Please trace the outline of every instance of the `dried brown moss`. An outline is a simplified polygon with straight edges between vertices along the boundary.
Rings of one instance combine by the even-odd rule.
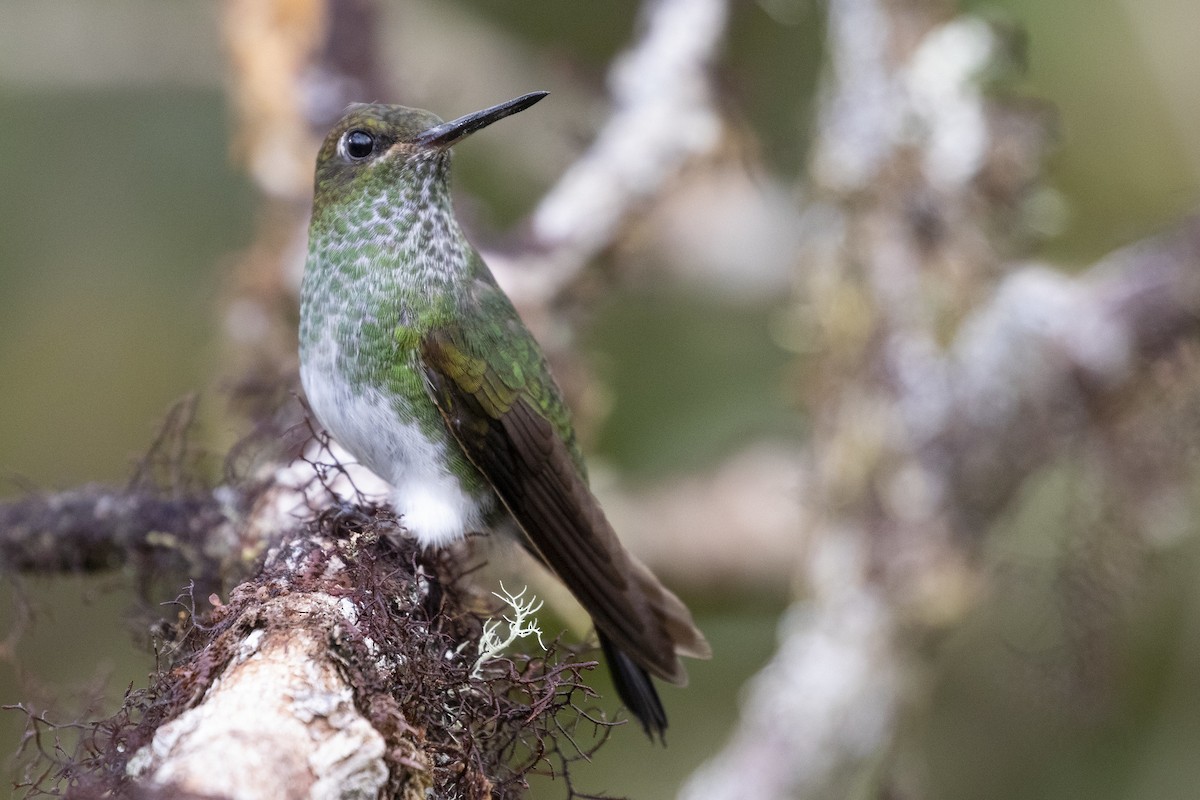
[[[150,742],[157,729],[199,701],[252,630],[295,624],[295,620],[275,619],[278,598],[316,592],[351,601],[356,613],[329,626],[329,646],[355,696],[358,709],[388,741],[389,797],[423,796],[428,788],[438,798],[517,797],[524,793],[527,774],[544,771],[564,776],[570,794],[569,763],[592,752],[606,737],[608,723],[589,706],[594,696],[581,678],[596,662],[579,660],[576,653],[554,647],[547,654],[521,655],[492,662],[483,678],[471,678],[482,623],[480,599],[468,589],[461,562],[447,552],[425,553],[401,534],[392,512],[374,507],[350,507],[328,511],[270,551],[260,572],[232,590],[226,603],[213,599],[202,612],[190,592],[177,599],[179,616],[159,648],[172,656],[146,688],[127,692],[124,706],[112,717],[82,728],[79,747],[69,758],[58,748],[41,748],[42,770],[25,784],[29,793],[80,797],[145,796],[125,772],[131,756]],[[31,728],[40,736],[58,735],[44,719],[31,718]]]

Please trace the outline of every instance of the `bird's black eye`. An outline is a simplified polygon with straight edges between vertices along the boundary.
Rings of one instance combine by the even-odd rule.
[[[375,136],[363,130],[354,130],[347,133],[344,140],[345,152],[351,158],[357,160],[364,159],[371,155],[375,147]]]

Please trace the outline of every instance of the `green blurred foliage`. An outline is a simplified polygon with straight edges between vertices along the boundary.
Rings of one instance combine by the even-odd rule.
[[[200,387],[213,366],[204,355],[213,342],[222,260],[249,237],[253,198],[248,185],[230,166],[223,94],[217,90],[122,89],[21,92],[0,88],[0,221],[0,417],[0,496],[14,493],[13,479],[48,489],[89,481],[123,482],[135,457],[147,447],[159,421],[173,400]]]
[[[782,377],[795,357],[771,341],[762,305],[732,304],[712,295],[677,289],[670,291],[621,292],[606,299],[590,331],[589,343],[595,350],[594,362],[614,401],[595,446],[599,453],[606,456],[631,479],[652,477],[718,462],[752,439],[782,436],[799,438],[801,425],[797,410],[786,398]]]
[[[1058,146],[1045,177],[1068,202],[1068,221],[1061,234],[1047,243],[1046,255],[1083,264],[1156,229],[1195,206],[1200,182],[1200,142],[1194,134],[1200,124],[1200,100],[1189,77],[1198,67],[1193,33],[1200,28],[1200,5],[1190,0],[1004,0],[971,0],[963,6],[1014,23],[1027,37],[1028,73],[1015,87],[1022,94],[1048,100],[1057,115]]]
[[[927,708],[917,713],[901,748],[901,763],[919,763],[931,798],[1093,798],[1097,800],[1192,798],[1200,773],[1193,749],[1200,736],[1200,606],[1195,577],[1200,570],[1200,538],[1194,533],[1155,548],[1114,523],[1111,493],[1085,463],[1072,459],[1049,466],[1033,477],[989,547],[988,561],[993,565],[989,596],[939,648]]]

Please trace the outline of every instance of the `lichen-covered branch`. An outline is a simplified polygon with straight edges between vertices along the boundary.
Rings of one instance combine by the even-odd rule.
[[[944,479],[944,487],[959,517],[962,535],[974,535],[1009,500],[1027,474],[1058,452],[1065,440],[1090,427],[1109,399],[1136,386],[1153,358],[1200,334],[1200,218],[1189,219],[1171,231],[1117,251],[1081,275],[1072,276],[1040,266],[1022,267],[998,283],[991,301],[967,320],[942,366],[943,379],[930,384],[945,389],[941,414],[930,414],[922,441],[927,461]]]
[[[257,542],[242,541],[236,520],[255,499],[255,482],[243,479],[241,487],[206,488],[198,475],[200,460],[195,452],[192,431],[196,410],[196,397],[188,396],[175,405],[164,418],[157,435],[125,487],[89,485],[61,492],[32,491],[21,498],[0,503],[0,570],[27,573],[99,572],[135,566],[143,577],[159,574],[204,576],[214,581],[208,588],[217,588],[221,577],[247,567],[260,553]]]
[[[630,218],[663,191],[689,162],[713,151],[719,143],[723,126],[715,105],[710,73],[724,39],[728,10],[726,0],[650,0],[641,8],[641,35],[633,47],[615,60],[608,73],[612,112],[589,148],[542,199],[529,220],[531,242],[516,254],[486,253],[485,257],[502,284],[520,306],[537,308],[549,304],[599,253],[614,243]]]
[[[339,604],[337,597],[319,591],[283,595],[245,609],[230,633],[209,643],[205,660],[227,659],[221,668],[194,687],[204,698],[155,730],[150,741],[133,755],[125,769],[139,783],[215,796],[376,797],[389,780],[385,738],[357,708],[355,693],[334,654],[342,639],[341,629],[357,622],[353,604]],[[399,767],[399,784],[431,784],[428,766],[412,759]]]
[[[954,16],[951,4],[932,0],[829,0],[829,65],[812,169],[817,201],[807,210],[825,223],[798,263],[802,282],[796,312],[816,321],[820,376],[806,395],[814,425],[803,493],[805,557],[800,570],[806,594],[788,613],[777,654],[749,686],[740,723],[725,749],[692,776],[681,797],[850,797],[873,769],[882,782],[904,704],[919,701],[929,634],[957,624],[978,594],[980,545],[1025,478],[1086,434],[1101,431],[1111,399],[1134,390],[1157,357],[1200,331],[1200,221],[1189,220],[1177,229],[1116,253],[1082,274],[1069,275],[1044,266],[1012,264],[1002,257],[1020,241],[1022,206],[1036,190],[1043,138],[1039,108],[988,96],[982,77],[1004,59],[1004,39],[978,18]]]
[[[158,647],[167,665],[147,689],[129,692],[122,709],[110,719],[80,727],[79,752],[48,766],[33,789],[68,786],[72,797],[132,796],[275,797],[514,797],[523,794],[526,773],[546,766],[561,774],[606,738],[606,725],[590,706],[593,696],[581,676],[595,661],[557,660],[554,651],[494,658],[475,670],[482,620],[473,610],[484,606],[459,582],[469,559],[424,553],[402,534],[391,511],[348,506],[300,520],[277,540],[259,571],[231,590],[224,601],[215,593],[205,601],[187,592],[176,602],[183,612]]]
[[[139,491],[130,492],[94,485],[59,493],[38,493],[0,505],[0,569],[29,573],[88,572],[111,570],[143,557],[175,561],[175,568],[201,567],[204,559],[211,558],[226,547],[228,518],[213,494],[174,497]]]
[[[944,414],[924,421],[919,445],[923,485],[897,487],[924,496],[936,494],[949,531],[970,551],[1025,477],[1060,452],[1064,442],[1091,426],[1091,412],[1142,381],[1154,355],[1200,334],[1200,219],[1190,219],[1177,229],[1115,253],[1075,278],[1040,267],[1023,268],[1001,282],[992,300],[967,320],[952,346],[931,363],[920,387],[911,384],[909,392],[947,391]],[[881,573],[870,555],[874,536],[895,535],[903,519],[869,532],[836,518],[810,521],[814,529],[803,571],[812,594],[788,613],[777,655],[750,684],[739,727],[725,751],[694,776],[683,796],[740,797],[751,774],[757,797],[838,797],[889,744],[912,656],[902,639],[919,638],[898,599],[943,602],[941,619],[921,621],[945,626],[957,619],[970,595],[970,572],[941,563],[909,564]],[[934,537],[942,528],[933,527],[923,533]]]

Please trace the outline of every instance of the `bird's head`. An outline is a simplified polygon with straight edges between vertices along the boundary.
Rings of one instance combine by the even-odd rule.
[[[315,204],[318,208],[372,185],[393,186],[401,182],[445,181],[449,149],[455,144],[475,132],[503,118],[529,108],[549,93],[539,90],[448,122],[427,111],[398,105],[372,104],[352,104],[325,138],[317,159],[315,187]]]

